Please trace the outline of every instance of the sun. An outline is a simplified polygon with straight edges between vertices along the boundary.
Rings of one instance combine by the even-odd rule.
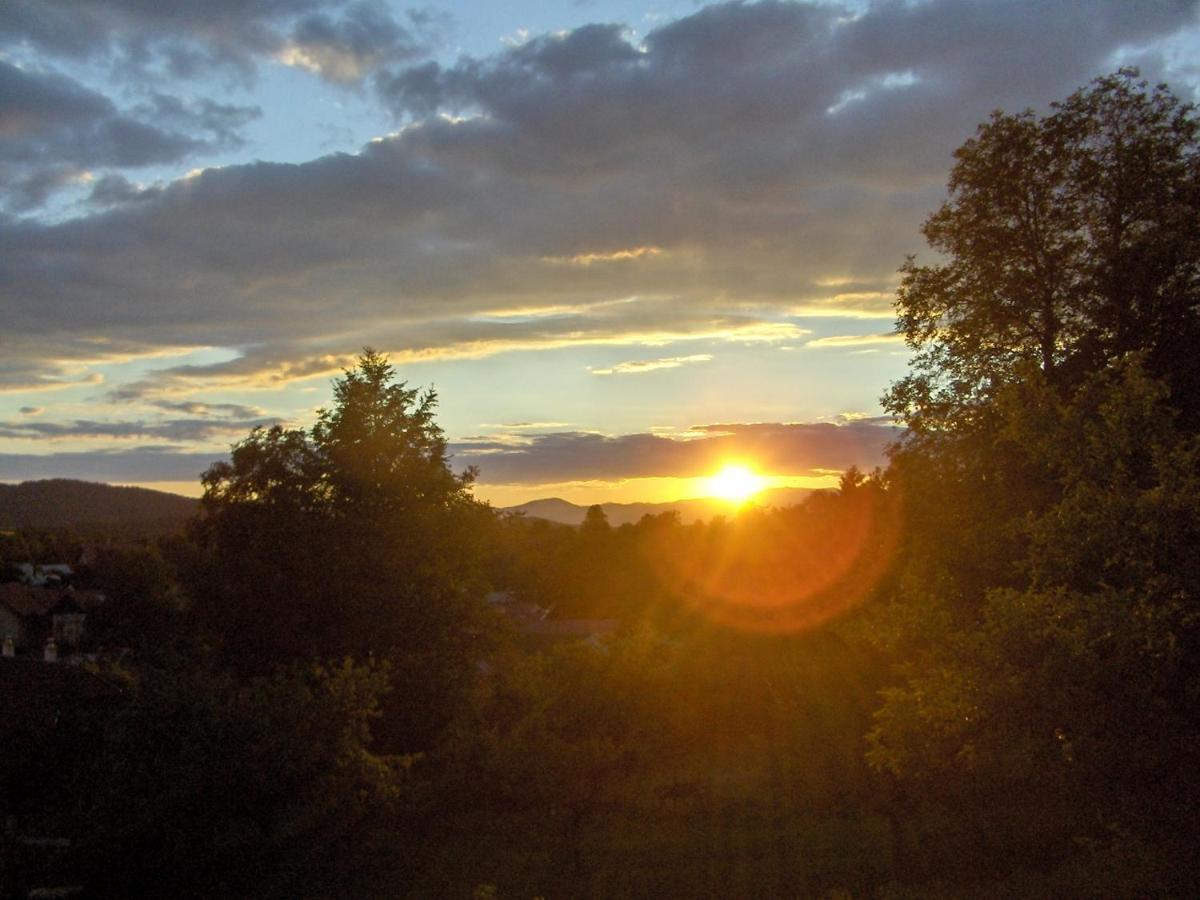
[[[766,479],[755,473],[746,465],[730,463],[723,466],[721,470],[707,480],[707,488],[709,495],[738,503],[746,501],[764,488],[766,484]]]

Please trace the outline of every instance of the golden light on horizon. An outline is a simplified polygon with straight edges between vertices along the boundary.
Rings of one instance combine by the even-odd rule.
[[[736,503],[745,502],[767,486],[767,479],[757,474],[744,464],[736,463],[728,463],[707,480],[706,488],[708,495]]]

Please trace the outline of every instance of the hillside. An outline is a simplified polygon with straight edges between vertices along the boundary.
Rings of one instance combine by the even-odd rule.
[[[15,485],[0,484],[0,528],[57,528],[87,525],[137,525],[181,523],[196,512],[197,500],[170,493],[141,488],[112,486],[106,484],[63,479],[51,479],[25,482]]]
[[[643,516],[677,512],[685,525],[697,521],[705,521],[719,515],[730,515],[735,509],[727,502],[713,498],[694,498],[662,503],[606,503],[600,504],[612,526],[637,523]],[[578,525],[584,520],[588,506],[575,504],[560,498],[545,498],[506,508],[502,511],[522,514],[532,518],[540,518],[563,524]],[[762,492],[755,501],[760,506],[786,507],[800,503],[810,494],[810,490],[798,488],[778,488]]]

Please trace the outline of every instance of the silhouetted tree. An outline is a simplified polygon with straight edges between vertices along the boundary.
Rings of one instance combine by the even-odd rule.
[[[367,349],[354,367],[334,383],[335,406],[321,412],[312,430],[257,429],[233,448],[230,461],[216,464],[203,475],[202,515],[194,530],[210,561],[192,579],[200,620],[222,639],[228,661],[243,672],[262,673],[279,664],[318,658],[373,655],[390,660],[396,690],[379,732],[404,745],[425,743],[444,720],[475,664],[471,645],[481,637],[473,622],[482,590],[478,561],[491,524],[491,511],[471,496],[472,471],[457,475],[449,466],[444,435],[433,419],[436,394],[407,388],[384,357]]]
[[[261,897],[331,896],[343,892],[371,894],[370,880],[389,853],[403,837],[392,830],[410,795],[406,759],[376,755],[370,748],[370,731],[388,682],[381,668],[346,664],[279,669],[274,675],[241,682],[201,665],[143,671],[96,718],[99,738],[57,775],[73,787],[75,798],[57,822],[74,840],[68,859],[70,873],[87,886],[88,896]]]
[[[1196,358],[1176,337],[1200,335],[1200,164],[1193,111],[1161,86],[1149,91],[1124,70],[1066,99],[1046,118],[998,113],[957,154],[948,203],[926,223],[925,234],[948,261],[931,267],[907,263],[898,300],[899,326],[917,352],[911,375],[892,387],[884,402],[910,424],[910,436],[894,451],[888,478],[906,498],[899,572],[872,616],[878,639],[900,655],[902,678],[885,692],[870,739],[869,761],[898,782],[905,796],[937,801],[973,835],[975,857],[997,864],[999,848],[1019,846],[1060,854],[1077,839],[1105,849],[1114,842],[1150,842],[1169,857],[1195,826],[1192,810],[1199,801],[1200,633],[1194,611],[1200,590],[1194,550],[1200,540]],[[1175,857],[1173,882],[1142,882],[1114,893],[1177,893],[1199,875]]]
[[[951,198],[926,221],[922,232],[947,261],[932,266],[906,262],[897,301],[899,329],[915,352],[911,374],[891,387],[884,404],[920,435],[986,424],[986,408],[1000,386],[1013,380],[1022,362],[1034,362],[1052,385],[1075,384],[1088,372],[1133,350],[1145,349],[1147,372],[1171,384],[1175,403],[1194,420],[1199,413],[1200,365],[1193,350],[1200,333],[1200,153],[1195,112],[1161,85],[1149,91],[1133,69],[1124,69],[1057,103],[1048,117],[997,112],[958,150],[948,186]]]

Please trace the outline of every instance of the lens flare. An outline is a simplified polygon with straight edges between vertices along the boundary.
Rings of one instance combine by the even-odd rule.
[[[867,599],[891,565],[899,537],[902,503],[896,492],[869,488],[856,488],[851,496],[818,495],[802,506],[771,510],[748,508],[732,519],[718,519],[706,526],[693,526],[682,533],[667,531],[650,556],[662,580],[712,622],[746,631],[784,635],[808,630],[846,613]]]

